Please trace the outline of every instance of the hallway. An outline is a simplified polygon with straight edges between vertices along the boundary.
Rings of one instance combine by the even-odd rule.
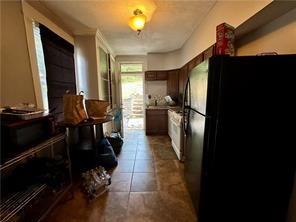
[[[146,136],[144,131],[128,131],[125,135],[124,143],[121,154],[118,156],[119,164],[112,173],[112,183],[108,192],[89,203],[78,185],[74,187],[74,198],[67,201],[61,201],[48,217],[46,221],[65,221],[70,222],[75,221],[99,222],[103,221],[134,222],[195,222],[196,218],[189,195],[182,178],[183,164],[179,162],[170,144],[170,140],[168,136]]]

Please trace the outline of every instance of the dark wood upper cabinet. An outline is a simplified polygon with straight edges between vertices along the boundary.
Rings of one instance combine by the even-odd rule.
[[[188,71],[190,72],[195,66],[195,59],[193,59],[189,62],[188,63]]]
[[[196,65],[197,65],[203,62],[204,60],[204,53],[203,53],[199,54],[199,55],[195,57],[195,61]]]
[[[156,80],[156,71],[146,71],[145,74],[145,80],[148,81],[152,81]]]
[[[175,102],[178,102],[179,92],[179,70],[170,70],[172,71],[168,71],[167,82],[167,92]]]
[[[188,64],[188,72],[189,72],[195,67],[203,61],[203,53],[200,54],[191,60]]]
[[[187,64],[181,68],[179,74],[179,94],[182,94],[183,96],[184,91],[188,76],[188,64]]]
[[[215,53],[215,45],[213,45],[211,46],[204,51],[204,60],[208,59],[214,55]]]
[[[163,80],[167,80],[168,78],[168,72],[166,71],[146,71],[145,74],[145,80],[148,81]]]
[[[167,71],[157,71],[156,74],[156,79],[159,80],[167,80],[168,79],[168,75]]]

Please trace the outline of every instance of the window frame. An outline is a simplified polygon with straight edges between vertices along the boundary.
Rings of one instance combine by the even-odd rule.
[[[129,62],[122,62],[118,65],[120,65],[119,68],[121,74],[130,74],[143,73],[144,67],[143,68],[143,63],[139,62],[133,62],[135,63]],[[136,70],[138,71],[133,71],[123,72],[122,69],[122,65],[141,65],[141,69],[140,71]]]

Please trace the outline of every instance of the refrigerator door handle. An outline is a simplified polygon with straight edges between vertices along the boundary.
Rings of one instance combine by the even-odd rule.
[[[183,114],[183,128],[182,126],[184,135],[186,137],[188,133],[189,124],[190,116],[190,107],[186,106],[184,109]]]
[[[184,107],[189,106],[189,107],[191,106],[191,102],[190,93],[191,95],[190,88],[190,79],[188,78],[185,86],[183,98],[182,105],[182,111],[184,111]]]
[[[185,129],[185,135],[189,134],[188,133],[188,131],[190,116],[190,110],[189,108],[186,114],[186,118]]]
[[[188,131],[189,115],[191,101],[190,100],[190,80],[188,77],[186,84],[184,92],[183,101],[182,113],[183,113],[183,131],[185,138],[186,136]],[[187,102],[189,104],[186,104],[186,100]],[[189,89],[189,94],[188,92]]]
[[[184,136],[186,136],[186,128],[185,130],[186,126],[186,122],[187,116],[184,111],[185,111],[184,107],[182,113],[183,113],[182,128]]]
[[[191,88],[190,79],[188,76],[188,82],[187,80],[188,86],[188,99],[189,107],[191,107]]]
[[[185,104],[186,100],[187,85],[187,83],[186,83],[183,96],[182,101],[182,112],[184,115],[184,111],[187,104]]]

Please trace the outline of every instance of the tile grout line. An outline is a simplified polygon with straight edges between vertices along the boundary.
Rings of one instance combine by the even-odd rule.
[[[136,147],[137,145],[136,152],[133,166],[131,179],[130,184],[130,186],[128,194],[127,210],[127,215],[128,213],[128,212],[130,204],[130,197],[132,185],[134,173],[134,171],[136,160],[138,149],[138,137],[137,139],[137,143]]]

